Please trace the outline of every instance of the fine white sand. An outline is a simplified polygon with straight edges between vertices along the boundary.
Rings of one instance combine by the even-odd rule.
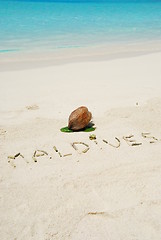
[[[147,55],[108,61],[75,63],[49,67],[15,71],[6,71],[0,72],[0,170],[0,240],[7,240],[124,240],[160,240],[161,236],[161,91],[161,52]],[[97,128],[93,134],[97,136],[96,142],[89,140],[90,133],[62,133],[59,129],[67,125],[68,117],[71,111],[82,105],[87,106],[92,113],[94,122]],[[71,145],[74,141],[87,143],[90,148],[86,153],[82,153],[85,146],[78,146],[78,151],[74,150]],[[31,158],[37,149],[46,151],[48,155],[37,157],[37,163]],[[62,155],[73,154],[62,158],[53,150],[55,145]],[[20,152],[24,157],[18,156],[14,160],[7,157],[13,156]],[[130,138],[122,139],[130,135],[135,135]],[[102,141],[106,140],[109,144]]]

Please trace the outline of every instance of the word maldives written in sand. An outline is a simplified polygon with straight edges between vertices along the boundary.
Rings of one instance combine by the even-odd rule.
[[[79,154],[85,154],[90,150],[90,146],[86,143],[82,142],[74,142],[70,144],[73,149]],[[130,135],[121,137],[123,141],[125,141],[129,146],[134,147],[141,146],[142,144],[142,142],[137,142],[135,139],[133,134]],[[38,158],[45,156],[48,156],[51,160],[52,158],[53,157],[49,156],[49,153],[43,150],[35,150],[32,156],[32,159],[35,163],[38,162]],[[15,162],[16,159],[20,157],[25,160],[26,164],[30,162],[26,160],[23,154],[19,152],[14,155],[12,155],[8,156],[8,163],[10,163],[12,167],[16,167]],[[153,136],[148,132],[146,133],[141,133],[142,138],[147,139],[150,144],[153,144],[157,142],[161,142],[161,139],[159,139],[154,136]],[[121,138],[115,137],[115,142],[114,144],[109,141],[102,139],[102,142],[109,146],[117,149],[121,147],[121,139],[120,141]],[[68,153],[64,154],[61,153],[56,146],[53,146],[53,149],[60,158],[72,156],[72,153]],[[93,134],[89,136],[89,139],[95,143],[97,146],[98,144],[97,138],[95,134]],[[81,145],[82,147],[80,148],[81,147],[77,147]]]

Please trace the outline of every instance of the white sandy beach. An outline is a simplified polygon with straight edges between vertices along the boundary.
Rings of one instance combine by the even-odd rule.
[[[161,101],[161,53],[153,53],[146,55],[116,59],[108,61],[80,62],[29,69],[10,71],[5,67],[5,71],[0,72],[0,169],[0,240],[7,240],[154,240],[161,240],[161,234]],[[80,132],[74,133],[61,133],[59,128],[67,126],[68,116],[76,108],[83,105],[87,106],[92,113],[96,129],[92,134],[96,135],[98,144],[88,139],[91,133]],[[80,147],[78,152],[70,146],[74,141],[87,143],[90,148],[85,154]],[[34,151],[39,149],[43,150],[49,154],[38,158],[36,163],[32,158]],[[53,150],[55,145],[62,155],[73,154],[62,158]],[[19,156],[15,160],[7,158],[20,152],[24,157]],[[106,144],[103,140],[107,140],[110,144]],[[130,142],[133,138],[137,142]],[[122,137],[127,137],[128,142]],[[129,139],[129,135],[135,135]],[[111,144],[119,147],[115,148]]]

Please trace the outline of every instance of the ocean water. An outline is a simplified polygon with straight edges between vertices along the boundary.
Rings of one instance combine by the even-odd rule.
[[[52,51],[69,48],[85,48],[91,46],[102,46],[111,43],[126,43],[141,42],[157,40],[161,41],[161,0],[151,0],[92,0],[74,0],[56,0],[58,1],[50,0],[0,0],[0,53],[4,54],[10,52],[21,51]]]

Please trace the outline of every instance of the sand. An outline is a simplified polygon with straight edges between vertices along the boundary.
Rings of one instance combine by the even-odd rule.
[[[103,61],[70,63],[62,65],[12,71],[7,70],[0,72],[1,87],[0,92],[0,222],[0,240],[82,240],[160,240],[161,232],[161,190],[160,186],[161,176],[161,66],[161,52],[146,55]],[[97,137],[96,141],[88,139],[91,133],[62,133],[59,129],[67,125],[68,117],[71,111],[82,105],[87,106],[92,113],[96,129],[93,133]],[[84,154],[85,146],[78,146],[78,151],[72,148],[71,143],[81,141],[90,146],[89,150]],[[48,155],[37,157],[35,162],[33,157],[35,150],[44,150]],[[13,159],[7,157],[18,153],[23,154]],[[63,157],[52,149],[55,145]]]

